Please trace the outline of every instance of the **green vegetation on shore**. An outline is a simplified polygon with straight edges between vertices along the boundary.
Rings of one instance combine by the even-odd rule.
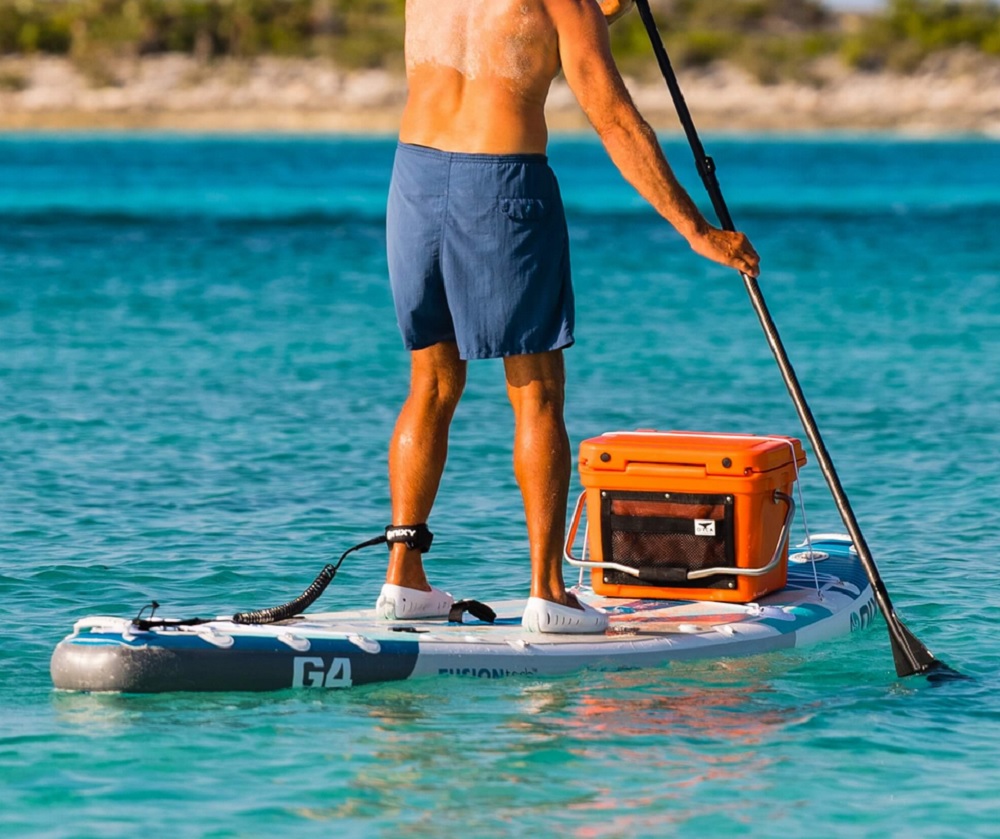
[[[402,68],[403,0],[0,0],[0,54],[51,54],[68,56],[96,77],[109,60],[178,51],[205,60],[271,55],[326,59],[346,68],[380,67],[394,70]],[[744,67],[764,82],[808,78],[815,60],[831,56],[862,70],[914,71],[932,53],[961,47],[990,56],[1000,56],[1000,6],[988,0],[889,0],[882,10],[863,15],[837,15],[816,0],[652,0],[674,63],[679,67],[704,66],[723,59]],[[648,73],[651,63],[649,47],[637,15],[631,14],[615,25],[612,34],[617,58],[630,73]]]
[[[178,51],[205,60],[227,57],[250,58],[261,55],[329,58],[346,67],[401,66],[404,0],[0,0],[0,53],[42,53],[67,55],[84,63],[95,58],[130,57]]]

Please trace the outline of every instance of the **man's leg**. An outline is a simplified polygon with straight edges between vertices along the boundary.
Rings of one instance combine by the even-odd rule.
[[[505,358],[507,390],[515,415],[514,470],[523,497],[531,555],[531,596],[561,604],[575,605],[576,599],[566,593],[562,573],[562,554],[571,463],[570,447],[563,419],[565,376],[562,350]]]
[[[446,460],[449,427],[465,385],[467,363],[459,358],[457,346],[453,341],[412,352],[410,392],[397,420],[389,451],[389,471],[392,506],[392,523],[396,525],[425,523],[430,515]],[[407,549],[404,544],[393,544],[386,579],[389,584],[426,591],[430,589],[422,564],[420,551]]]

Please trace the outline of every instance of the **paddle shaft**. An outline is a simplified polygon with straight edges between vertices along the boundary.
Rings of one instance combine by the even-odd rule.
[[[814,451],[842,519],[861,561],[887,625],[897,674],[901,677],[924,673],[941,665],[926,647],[909,632],[896,615],[887,590],[882,580],[803,393],[756,279],[746,274],[741,273],[749,297],[762,326],[798,415]],[[717,180],[714,161],[705,153],[652,15],[648,0],[634,0],[639,12],[694,156],[697,168],[723,229],[732,231],[736,229]]]

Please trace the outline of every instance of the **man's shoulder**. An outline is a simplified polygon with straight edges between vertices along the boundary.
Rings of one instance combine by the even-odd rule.
[[[543,7],[548,15],[557,25],[564,24],[576,25],[583,23],[592,25],[603,20],[604,16],[601,7],[601,0],[537,0],[538,4]],[[610,0],[613,4],[617,4],[619,0]]]

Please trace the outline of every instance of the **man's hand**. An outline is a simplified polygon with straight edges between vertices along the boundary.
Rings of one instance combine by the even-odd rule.
[[[732,232],[710,227],[705,231],[689,239],[690,248],[700,255],[756,278],[759,274],[759,256],[745,235],[738,232]]]
[[[609,25],[627,13],[633,6],[635,0],[597,0]]]

